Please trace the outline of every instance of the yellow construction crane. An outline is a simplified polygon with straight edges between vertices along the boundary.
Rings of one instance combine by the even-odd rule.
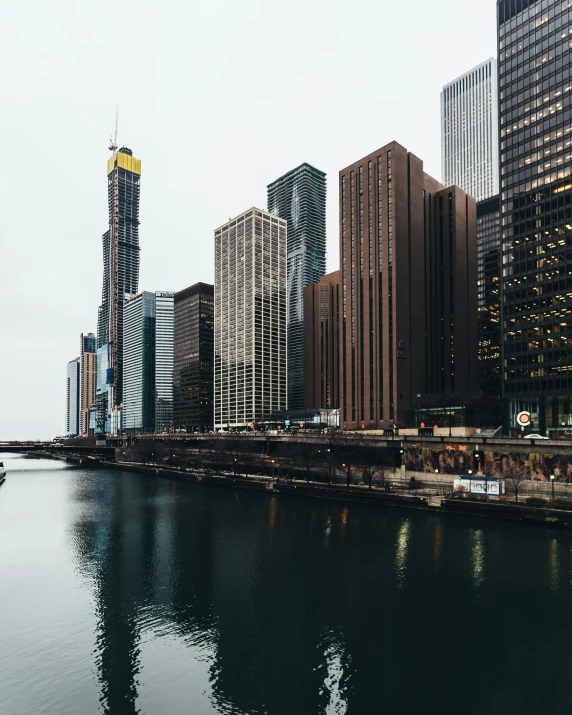
[[[115,129],[114,136],[110,137],[109,144],[109,150],[113,152],[117,151],[117,145],[118,123],[118,115],[119,105],[117,105],[116,110]]]

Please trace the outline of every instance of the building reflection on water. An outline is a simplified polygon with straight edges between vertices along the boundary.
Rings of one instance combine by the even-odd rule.
[[[417,695],[406,687],[408,662],[423,662],[416,691],[429,692],[433,676],[430,663],[446,662],[449,652],[443,642],[442,628],[456,609],[478,623],[480,603],[497,607],[503,588],[488,589],[487,578],[492,568],[509,576],[515,560],[504,563],[501,548],[486,554],[484,529],[470,529],[460,520],[450,524],[425,515],[382,512],[359,505],[333,505],[177,483],[101,472],[96,480],[76,482],[74,498],[84,504],[70,534],[79,571],[93,591],[97,620],[94,655],[102,712],[114,715],[146,713],[140,699],[146,689],[168,699],[177,690],[185,703],[192,678],[177,649],[162,648],[166,661],[145,669],[146,650],[156,644],[180,643],[207,667],[208,675],[199,692],[211,702],[203,712],[238,713],[347,713],[377,712],[374,695],[385,684],[384,702],[389,711],[415,706]],[[558,584],[560,571],[558,545],[548,544],[549,584]],[[461,658],[465,641],[458,641],[456,657]]]

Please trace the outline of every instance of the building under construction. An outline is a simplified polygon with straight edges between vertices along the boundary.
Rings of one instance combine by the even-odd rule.
[[[96,407],[96,434],[116,434],[121,428],[122,382],[123,369],[123,308],[125,298],[138,293],[139,263],[139,212],[141,161],[133,157],[131,150],[125,147],[118,149],[111,147],[115,151],[107,164],[109,220],[109,227],[103,236],[103,280],[102,301],[98,315],[98,367]]]

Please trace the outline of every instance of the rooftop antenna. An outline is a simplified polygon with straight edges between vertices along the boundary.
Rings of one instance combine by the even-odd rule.
[[[109,144],[109,150],[113,152],[117,150],[118,121],[119,105],[117,105],[116,110],[115,126],[115,130],[114,135],[110,137]]]

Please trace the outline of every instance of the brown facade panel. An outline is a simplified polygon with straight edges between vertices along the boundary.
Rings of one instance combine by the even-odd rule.
[[[476,202],[457,187],[446,188],[423,172],[423,162],[394,141],[340,172],[340,421],[342,429],[371,429],[409,423],[419,395],[426,396],[446,393],[459,397],[477,392],[476,265]]]
[[[305,366],[304,381],[304,407],[308,409],[319,408],[335,409],[339,407],[340,305],[340,285],[341,271],[336,271],[321,278],[319,282],[304,288],[304,362]]]

